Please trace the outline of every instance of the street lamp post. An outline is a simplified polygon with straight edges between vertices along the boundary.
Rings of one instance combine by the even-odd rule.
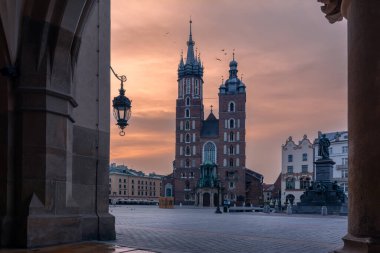
[[[220,184],[220,180],[218,178],[217,180],[218,195],[217,198],[217,208],[215,212],[215,213],[220,214],[222,213],[220,209],[220,188],[221,188]]]
[[[131,115],[131,102],[132,102],[129,98],[125,96],[124,82],[128,81],[125,75],[120,75],[122,76],[117,75],[111,66],[110,67],[110,68],[116,78],[121,81],[121,87],[119,90],[119,96],[113,98],[113,113],[115,118],[117,122],[116,125],[118,125],[120,132],[119,131],[120,136],[124,136],[125,135],[124,128],[129,125],[128,124],[128,120],[130,119]]]

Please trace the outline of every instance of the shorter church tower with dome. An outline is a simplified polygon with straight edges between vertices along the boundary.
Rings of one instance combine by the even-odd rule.
[[[214,114],[212,108],[210,114],[206,118],[203,102],[203,81],[204,67],[199,55],[194,55],[194,44],[192,33],[192,22],[190,19],[190,31],[187,43],[187,54],[185,59],[181,56],[178,68],[178,96],[176,100],[176,126],[175,159],[173,163],[173,173],[163,181],[163,196],[174,197],[175,204],[192,205],[208,207],[227,201],[232,204],[242,205],[247,204],[260,204],[263,176],[246,168],[246,86],[238,77],[238,63],[233,56],[229,66],[229,78],[221,83],[219,90],[219,120]],[[221,193],[218,197],[218,188]]]

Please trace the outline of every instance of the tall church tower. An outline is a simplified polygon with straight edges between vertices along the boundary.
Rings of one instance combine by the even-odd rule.
[[[219,89],[219,141],[220,145],[218,147],[218,174],[219,178],[223,178],[224,198],[225,198],[235,201],[245,201],[244,198],[246,194],[245,189],[245,170],[246,156],[245,152],[246,146],[245,136],[246,108],[246,86],[237,76],[238,70],[237,68],[238,64],[233,53],[233,60],[230,62],[229,79],[222,83]]]
[[[190,19],[190,28],[189,39],[187,42],[187,55],[185,63],[182,54],[178,69],[178,97],[176,101],[176,134],[175,157],[173,175],[174,179],[175,200],[176,204],[182,203],[185,204],[194,204],[195,198],[195,192],[196,184],[199,178],[199,167],[201,163],[201,159],[200,130],[204,116],[203,99],[203,67],[199,56],[194,54],[194,47],[195,43],[192,38],[192,22]]]

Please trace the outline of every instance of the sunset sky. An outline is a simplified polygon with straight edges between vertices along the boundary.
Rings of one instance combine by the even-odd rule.
[[[216,112],[218,104],[217,95],[222,76],[227,76],[233,48],[235,52],[239,71],[247,87],[247,167],[264,175],[264,181],[272,184],[280,172],[281,164],[281,146],[290,135],[297,141],[306,133],[311,140],[315,138],[318,130],[327,132],[347,130],[346,20],[331,26],[324,17],[317,0],[238,0],[194,0],[190,1],[176,0],[112,0],[111,51],[111,64],[118,73],[127,75],[126,95],[132,100],[133,112],[125,137],[118,136],[118,130],[113,119],[111,124],[111,161],[127,165],[138,170],[167,174],[171,172],[174,158],[175,124],[175,103],[177,92],[177,71],[181,50],[186,52],[189,29],[189,16],[193,21],[193,38],[200,53],[205,68],[204,79],[204,97],[211,98],[204,101],[207,116],[212,103]],[[112,76],[112,97],[117,95],[119,82]],[[226,49],[228,55],[224,56],[221,49]]]

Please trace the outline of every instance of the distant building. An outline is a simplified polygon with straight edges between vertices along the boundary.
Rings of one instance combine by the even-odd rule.
[[[249,169],[246,169],[246,174],[245,179],[246,189],[245,204],[248,205],[253,205],[258,206],[263,205],[263,175]]]
[[[280,173],[275,182],[273,183],[275,184],[263,184],[263,200],[264,204],[268,204],[271,206],[278,206],[280,200],[281,194],[281,176],[282,174]]]
[[[339,186],[340,186],[348,197],[348,131],[342,131],[338,132],[320,133],[321,134],[325,134],[330,141],[331,145],[329,149],[330,158],[336,163],[333,168],[333,174],[332,181],[337,181]],[[314,152],[315,160],[319,159],[318,152],[318,139],[315,139],[314,144]]]
[[[117,165],[114,163],[112,163],[109,170],[109,197],[110,203],[143,204],[153,204],[157,203],[160,195],[162,182],[162,176],[151,173],[147,175],[143,172],[130,169],[126,166],[122,165]]]
[[[314,179],[314,166],[313,162],[314,160],[314,152],[313,145],[305,134],[300,142],[299,140],[298,145],[293,141],[292,137],[289,137],[284,145],[282,145],[282,160],[281,183],[281,205],[291,204],[295,204],[300,201],[300,196],[302,195],[306,188],[310,186],[310,182]]]
[[[187,43],[187,54],[186,60],[181,56],[178,68],[178,92],[176,102],[176,125],[175,158],[173,165],[172,181],[165,184],[164,195],[168,195],[170,191],[174,194],[175,204],[206,206],[215,206],[218,202],[218,185],[221,189],[219,204],[225,199],[233,203],[241,204],[251,202],[258,202],[252,194],[256,194],[256,180],[263,182],[258,173],[247,170],[245,166],[246,158],[246,86],[238,76],[238,64],[234,56],[229,64],[229,77],[220,85],[218,94],[219,110],[219,120],[214,114],[212,108],[209,115],[205,117],[205,112],[203,102],[204,96],[203,89],[204,83],[203,75],[204,67],[199,55],[194,54],[194,44],[190,22],[190,31]],[[249,179],[245,180],[248,174]],[[261,192],[258,198],[262,197]]]
[[[263,184],[263,200],[265,204],[270,204],[272,201],[272,195],[274,187],[274,184]]]

